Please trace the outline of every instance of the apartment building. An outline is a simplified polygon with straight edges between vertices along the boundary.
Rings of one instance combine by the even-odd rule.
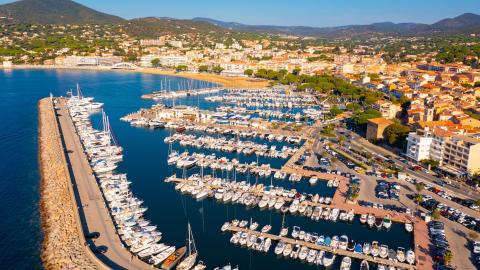
[[[442,165],[452,166],[456,169],[463,171],[468,172],[468,174],[473,174],[480,171],[480,139],[469,136],[463,135],[456,135],[446,142],[444,146],[444,151],[443,156]]]
[[[401,106],[393,103],[389,101],[380,100],[378,101],[372,105],[372,108],[377,110],[381,113],[383,118],[391,119],[396,118],[397,114],[401,111]]]
[[[430,159],[430,150],[433,142],[433,138],[430,132],[423,130],[417,130],[416,132],[412,132],[408,134],[407,141],[406,156],[409,158],[418,162],[419,161]]]
[[[420,161],[428,159],[439,161],[440,165],[446,169],[450,168],[456,171],[472,174],[476,172],[480,171],[480,139],[470,136],[456,133],[444,127],[438,127],[431,130],[424,130],[420,129],[415,132],[410,133],[407,138],[406,156],[411,159],[416,161]]]

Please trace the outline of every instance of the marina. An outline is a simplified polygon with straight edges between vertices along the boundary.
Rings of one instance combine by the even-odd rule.
[[[231,245],[226,246],[222,258],[218,257],[214,249],[209,248],[212,243],[224,247],[230,236],[219,234],[218,229],[226,219],[254,220],[260,224],[267,224],[274,228],[280,228],[282,223],[290,227],[299,226],[305,231],[320,232],[325,235],[350,235],[359,243],[379,241],[395,249],[402,246],[407,250],[414,246],[413,234],[406,231],[398,216],[391,216],[393,223],[389,229],[373,227],[361,223],[360,218],[364,211],[353,205],[338,202],[346,181],[343,175],[322,173],[304,169],[295,163],[309,148],[307,138],[291,135],[278,139],[278,135],[269,138],[269,134],[234,128],[191,124],[182,133],[171,127],[163,129],[138,129],[118,119],[137,109],[143,104],[135,103],[118,109],[125,99],[111,98],[101,92],[91,92],[86,86],[84,92],[104,104],[105,116],[100,112],[94,112],[79,121],[101,132],[111,131],[111,143],[121,148],[121,156],[110,156],[111,164],[100,161],[103,151],[86,151],[93,162],[90,166],[100,174],[109,175],[108,170],[118,171],[116,182],[104,177],[98,177],[99,188],[112,188],[104,198],[114,198],[120,190],[129,190],[134,202],[144,201],[139,207],[126,209],[140,220],[144,226],[153,232],[161,232],[161,240],[146,250],[139,250],[142,246],[136,245],[135,259],[148,265],[153,253],[167,246],[177,249],[188,246],[188,223],[190,222],[197,252],[197,262],[203,261],[209,267],[232,264],[244,268],[255,269],[264,265],[275,265],[277,269],[308,268],[312,266],[292,260],[280,260],[272,253],[257,253]],[[181,145],[180,141],[169,143],[163,141],[176,134],[199,137],[232,138],[239,142],[251,141],[258,145],[276,146],[279,151],[284,145],[297,151],[285,159],[271,156],[264,156],[196,147],[192,145]],[[173,188],[183,182],[200,183],[192,179],[202,176],[206,179],[215,179],[227,188],[233,187],[234,182],[243,183],[242,189],[249,185],[258,189],[254,207],[232,202],[233,197],[227,202],[215,198],[215,194],[199,195],[200,201],[195,197],[200,193],[186,185],[186,192]],[[280,197],[267,201],[265,197],[271,197],[273,193],[264,193],[274,190],[276,195],[282,189],[286,191],[298,190],[291,199],[285,192],[285,206],[289,207],[298,195],[299,208],[303,201],[308,202],[303,214],[286,212],[274,208]],[[188,162],[193,157],[197,159],[195,166],[177,167],[177,163],[168,163],[169,159],[175,155],[182,156]],[[333,209],[338,209],[338,214],[315,220],[321,209],[315,210],[316,206]],[[116,226],[116,232],[126,248],[133,239],[122,236],[124,227]],[[324,202],[313,205],[312,200],[316,193]],[[376,217],[387,217],[380,210],[372,209]],[[351,260],[352,269],[357,269],[361,261]],[[168,184],[163,181],[174,174],[177,179]],[[160,259],[168,254],[167,249],[156,254]],[[331,265],[337,269],[343,260],[337,259]],[[295,174],[300,177],[298,182],[289,179]],[[121,214],[116,213],[110,217],[116,220]],[[183,259],[188,257],[189,251],[186,247]],[[348,217],[350,210],[354,217],[350,222]],[[190,97],[185,97],[182,103],[187,104]],[[330,204],[324,203],[327,197],[331,198]],[[167,202],[177,202],[165,207]],[[122,184],[124,177],[129,184]],[[404,234],[401,240],[395,236]],[[119,209],[126,206],[118,203]],[[163,220],[168,215],[169,223]],[[203,188],[211,184],[204,182]],[[197,102],[196,96],[192,102]]]
[[[399,258],[405,261],[402,256],[403,248],[398,248],[396,254],[393,250],[392,258],[386,259],[388,255],[383,258],[370,252],[367,253],[365,248],[355,252],[355,243],[352,250],[348,248],[348,237],[342,235],[339,240],[335,240],[339,236],[328,237],[324,238],[315,234],[304,240],[304,236],[299,239],[290,238],[285,236],[275,235],[267,232],[257,231],[254,229],[236,226],[227,222],[223,225],[222,229],[234,233],[230,241],[235,244],[251,246],[264,252],[268,252],[270,248],[275,246],[275,253],[281,256],[305,261],[313,265],[322,265],[327,267],[332,265],[336,255],[362,260],[362,265],[365,261],[377,265],[378,270],[380,265],[384,267],[390,266],[390,269],[417,269],[411,263],[399,261]],[[410,258],[415,256],[409,249]],[[416,259],[409,259],[413,264]],[[330,239],[327,243],[322,239]],[[297,232],[293,231],[292,237]],[[242,239],[246,239],[244,244]],[[364,247],[369,244],[365,243]],[[260,242],[256,241],[260,238]],[[326,254],[330,253],[330,257]]]

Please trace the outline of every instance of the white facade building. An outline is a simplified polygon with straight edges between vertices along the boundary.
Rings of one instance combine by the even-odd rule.
[[[430,159],[430,150],[432,143],[433,139],[431,135],[427,132],[422,134],[422,133],[413,132],[408,134],[407,141],[407,145],[406,156],[416,161],[422,161],[420,160]]]

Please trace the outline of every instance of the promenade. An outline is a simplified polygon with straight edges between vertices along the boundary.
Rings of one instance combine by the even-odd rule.
[[[104,246],[108,248],[104,254],[98,255],[99,259],[112,269],[151,269],[151,266],[140,260],[135,258],[123,245],[115,229],[110,215],[100,189],[97,183],[82,147],[81,143],[68,112],[65,99],[58,99],[58,105],[57,115],[60,131],[67,154],[67,160],[73,184],[79,212],[82,222],[83,230],[88,233],[92,232],[96,232],[100,233],[99,238],[87,243],[94,246]]]

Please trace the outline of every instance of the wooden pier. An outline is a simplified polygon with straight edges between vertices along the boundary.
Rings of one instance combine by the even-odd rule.
[[[234,233],[239,232],[245,232],[251,235],[261,236],[269,238],[273,241],[280,241],[282,240],[286,243],[294,245],[299,245],[308,247],[309,249],[320,250],[331,252],[338,255],[345,256],[360,260],[366,260],[372,263],[377,264],[381,263],[381,264],[394,266],[396,268],[415,270],[418,268],[414,265],[411,265],[407,263],[403,263],[399,262],[363,254],[341,249],[335,249],[331,247],[318,245],[313,243],[281,236],[268,233],[264,233],[257,231],[238,227],[230,225],[226,230]]]

